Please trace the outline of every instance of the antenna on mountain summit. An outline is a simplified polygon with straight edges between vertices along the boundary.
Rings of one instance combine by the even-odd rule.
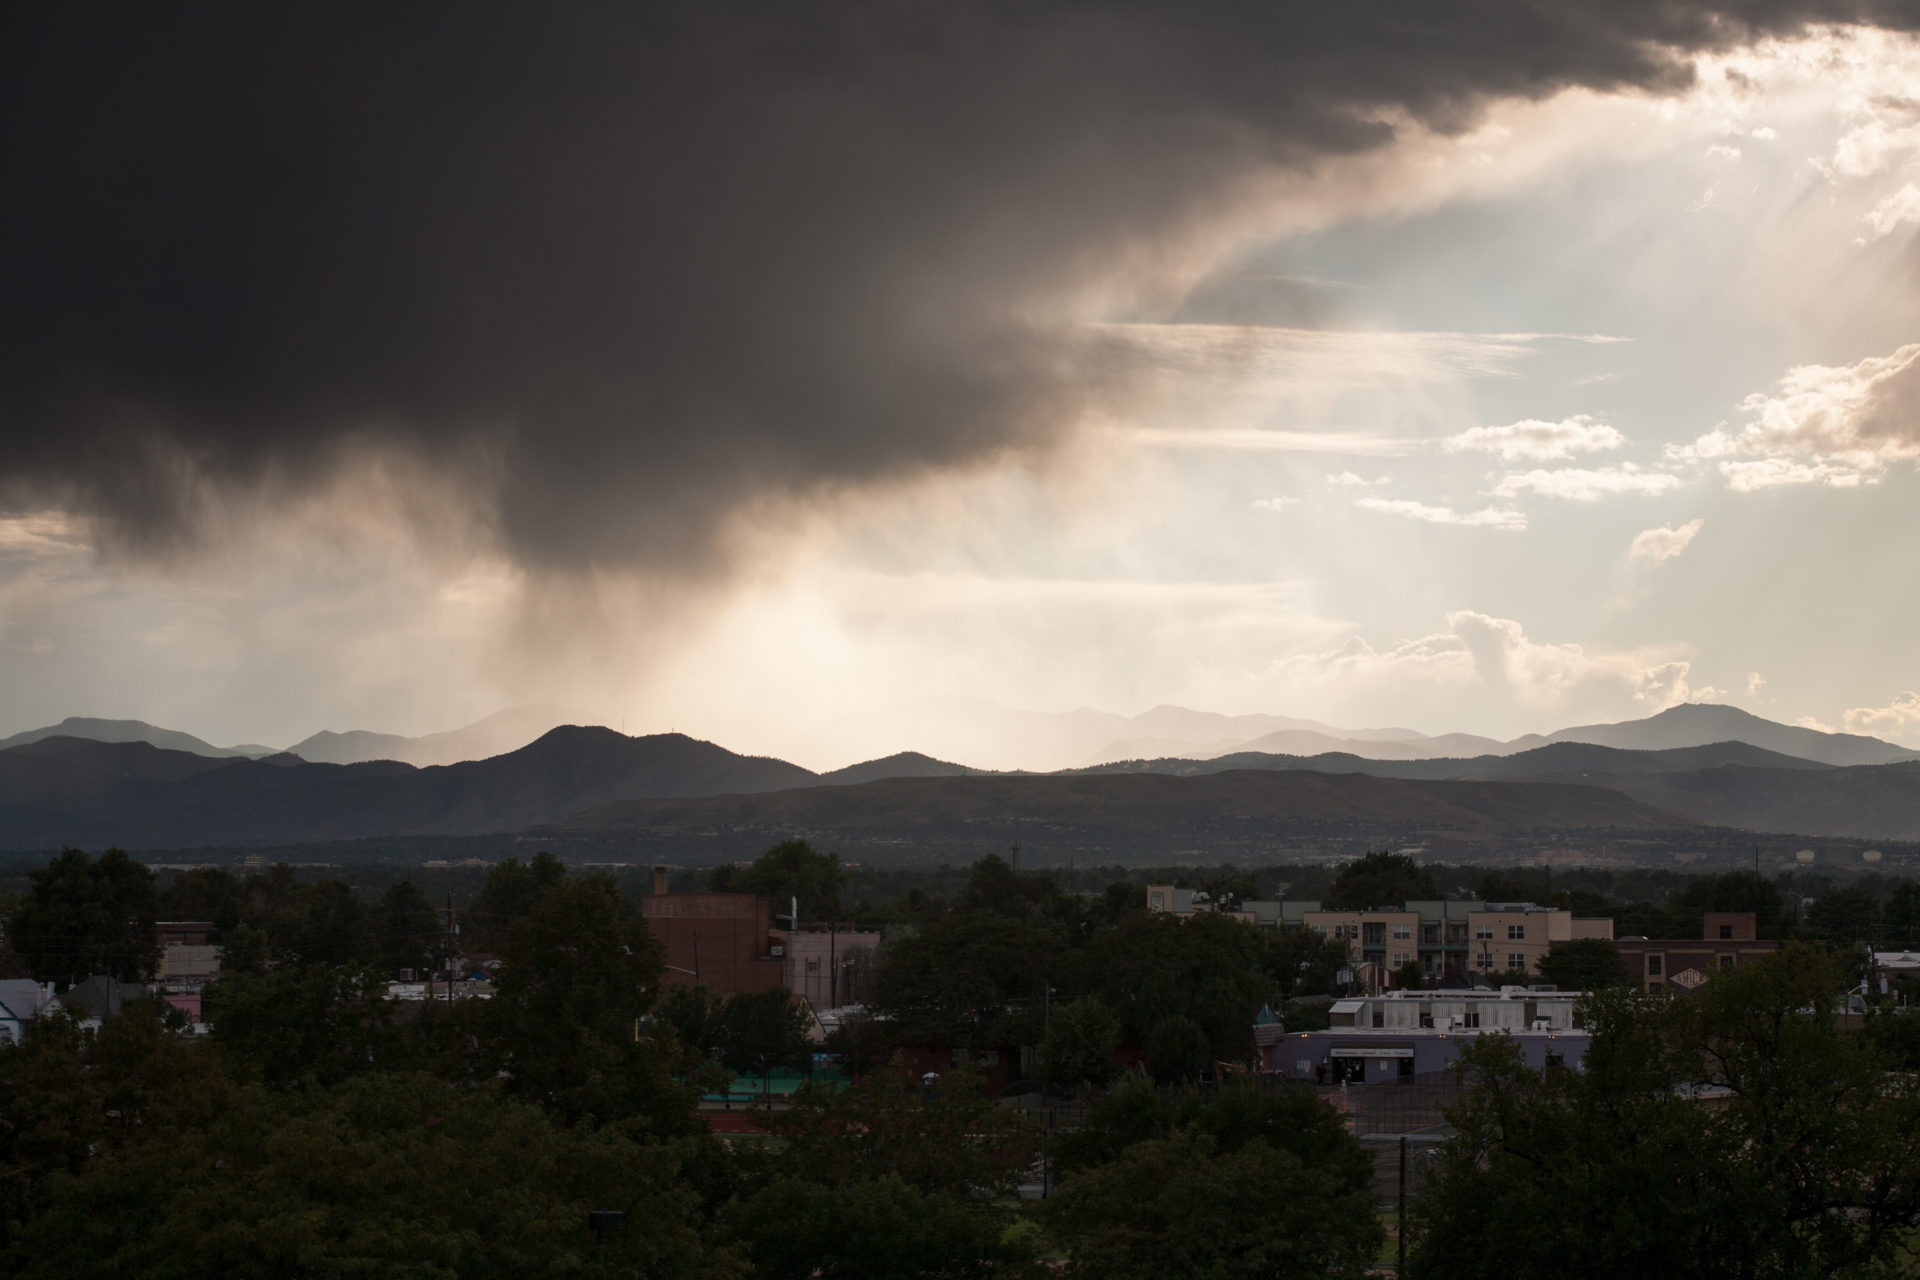
[[[1021,846],[1018,842],[1014,842],[1010,847],[1012,869],[1017,875],[1018,869],[1018,857],[1021,850]]]

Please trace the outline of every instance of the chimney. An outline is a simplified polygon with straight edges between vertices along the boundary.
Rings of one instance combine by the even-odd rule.
[[[668,891],[668,868],[657,864],[653,869],[653,895],[665,895]]]

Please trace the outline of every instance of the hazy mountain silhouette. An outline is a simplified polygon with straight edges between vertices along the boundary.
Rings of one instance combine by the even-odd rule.
[[[115,720],[86,717],[70,717],[56,725],[25,731],[0,740],[0,750],[26,745],[57,737],[75,738],[107,743],[142,742],[167,750],[187,752],[210,758],[232,758],[266,753],[268,749],[230,748],[217,747],[191,734],[158,727],[139,720]]]
[[[321,731],[286,749],[310,762],[344,764],[375,760],[395,760],[423,767],[490,758],[525,746],[559,725],[587,723],[591,718],[579,712],[555,706],[512,707],[460,728],[413,737],[362,730],[339,732]]]
[[[859,763],[817,775],[820,784],[849,785],[896,777],[934,777],[978,775],[987,772],[936,759],[916,752],[902,752],[883,758]]]
[[[1875,738],[1778,724],[1735,707],[1716,704],[1686,703],[1641,720],[1566,728],[1544,736],[1539,742],[1573,741],[1636,750],[1655,750],[1699,746],[1728,741],[1740,741],[1783,754],[1833,765],[1870,765],[1920,759],[1920,752],[1902,748]],[[1536,746],[1534,739],[1518,739],[1513,746]]]

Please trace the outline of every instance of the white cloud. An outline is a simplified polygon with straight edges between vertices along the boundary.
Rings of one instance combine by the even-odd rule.
[[[1520,622],[1465,610],[1447,615],[1448,629],[1377,650],[1358,636],[1330,651],[1297,655],[1275,662],[1272,673],[1285,684],[1316,689],[1330,685],[1350,690],[1384,689],[1403,697],[1421,691],[1450,691],[1482,697],[1496,687],[1521,707],[1537,712],[1639,708],[1652,712],[1695,698],[1716,696],[1720,691],[1690,685],[1690,664],[1673,646],[1625,651],[1591,651],[1578,644],[1546,644],[1529,638]]]
[[[1750,130],[1748,136],[1761,141],[1772,141],[1777,139],[1778,135],[1775,129],[1768,126],[1760,126]]]
[[[1920,222],[1920,188],[1909,182],[1897,191],[1885,197],[1865,215],[1864,221],[1873,228],[1873,239],[1882,238],[1908,223]]]
[[[1816,717],[1809,715],[1800,717],[1795,722],[1796,726],[1812,729],[1819,732],[1830,733],[1836,733],[1841,731],[1836,727],[1821,721]]]
[[[1679,487],[1682,482],[1678,476],[1662,472],[1642,472],[1635,464],[1627,463],[1616,467],[1593,469],[1570,468],[1509,473],[1496,484],[1491,492],[1496,497],[1511,498],[1530,492],[1543,496],[1592,503],[1603,497],[1622,494],[1659,495]]]
[[[1432,506],[1411,500],[1375,498],[1358,498],[1354,505],[1363,509],[1434,524],[1483,527],[1519,531],[1528,527],[1524,513],[1507,509],[1489,508],[1468,512],[1459,512],[1450,507]]]
[[[1708,158],[1713,159],[1736,161],[1741,160],[1742,152],[1740,148],[1724,144],[1714,144],[1707,148],[1706,154]]]
[[[1474,451],[1494,453],[1504,461],[1566,459],[1585,453],[1615,449],[1627,443],[1627,438],[1614,427],[1593,416],[1577,415],[1558,422],[1529,419],[1501,426],[1475,427],[1446,439],[1444,446],[1448,452]]]
[[[1277,512],[1300,504],[1301,499],[1289,496],[1255,499],[1251,504],[1254,509]]]
[[[1920,460],[1920,343],[1913,343],[1882,357],[1870,357],[1850,366],[1805,365],[1790,369],[1774,395],[1752,394],[1741,405],[1751,419],[1737,434],[1721,426],[1685,446],[1670,446],[1665,453],[1670,462],[1717,460],[1730,489],[1745,492],[1785,486],[1815,484],[1844,488],[1875,482],[1893,462]]]
[[[1860,122],[1843,134],[1835,146],[1830,165],[1833,171],[1849,177],[1870,177],[1898,167],[1920,152],[1920,105],[1909,99],[1887,96],[1876,96],[1856,103],[1853,114]]]
[[[1348,487],[1369,487],[1383,485],[1391,482],[1391,474],[1384,474],[1375,479],[1369,480],[1351,471],[1344,471],[1336,475],[1325,476],[1325,483],[1335,486]]]
[[[1678,557],[1687,547],[1703,526],[1704,520],[1698,518],[1678,527],[1657,527],[1646,530],[1635,536],[1630,546],[1628,556],[1630,562],[1656,565]]]
[[[1906,737],[1920,730],[1920,692],[1908,690],[1898,694],[1886,707],[1872,708],[1865,707],[1848,709],[1844,714],[1844,724],[1849,731],[1883,737]]]
[[[1763,676],[1758,671],[1751,671],[1746,678],[1746,695],[1750,700],[1759,701],[1761,689],[1765,686],[1766,682]]]

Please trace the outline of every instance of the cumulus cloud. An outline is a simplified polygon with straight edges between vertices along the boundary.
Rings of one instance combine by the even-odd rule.
[[[1198,271],[1188,261],[1282,182],[1418,133],[1464,135],[1497,97],[1545,98],[1564,90],[1679,92],[1693,81],[1690,54],[1727,51],[1825,19],[1911,21],[1884,0],[1713,0],[1630,6],[1499,0],[1461,12],[1417,0],[1312,9],[1170,4],[977,6],[745,3],[499,7],[210,4],[182,12],[27,2],[8,23],[9,145],[9,197],[0,211],[0,479],[97,520],[124,545],[147,547],[241,532],[227,516],[256,499],[319,489],[372,452],[439,469],[509,556],[532,568],[705,567],[746,515],[1051,448],[1128,397],[1138,344],[1086,322]]]
[[[1628,562],[1658,565],[1681,555],[1704,525],[1704,520],[1698,518],[1677,527],[1655,527],[1637,534],[1629,547]]]
[[[1480,527],[1517,531],[1527,529],[1525,513],[1510,509],[1488,508],[1463,513],[1450,507],[1429,505],[1413,500],[1366,497],[1355,500],[1354,505],[1362,509],[1434,524]]]
[[[1691,445],[1667,447],[1670,462],[1715,462],[1731,489],[1744,492],[1801,484],[1845,488],[1876,482],[1891,463],[1920,461],[1920,342],[1879,357],[1870,357],[1848,366],[1805,365],[1791,368],[1774,394],[1752,394],[1741,405],[1750,420],[1736,432],[1723,427],[1699,436]]]
[[[1325,481],[1328,485],[1340,487],[1372,487],[1388,484],[1392,478],[1390,474],[1384,474],[1374,479],[1367,479],[1351,471],[1344,471],[1337,474],[1325,476]]]
[[[1695,698],[1714,696],[1719,691],[1690,684],[1691,664],[1670,647],[1622,651],[1592,650],[1581,645],[1543,643],[1530,638],[1520,622],[1465,610],[1448,614],[1446,631],[1406,640],[1380,651],[1356,636],[1333,650],[1290,657],[1275,664],[1275,673],[1289,681],[1363,688],[1374,686],[1413,692],[1436,687],[1485,694],[1494,691],[1522,707],[1538,711],[1630,705],[1652,712]]]
[[[1865,215],[1864,220],[1872,229],[1872,239],[1882,238],[1906,224],[1920,222],[1920,188],[1909,182],[1897,191],[1883,198]]]
[[[1443,447],[1449,452],[1473,451],[1492,453],[1508,462],[1527,460],[1544,461],[1571,458],[1582,454],[1619,448],[1628,442],[1625,436],[1603,420],[1589,415],[1577,415],[1557,422],[1528,419],[1505,425],[1475,427],[1448,438]]]
[[[1920,730],[1920,692],[1908,690],[1896,695],[1886,707],[1865,707],[1848,709],[1843,715],[1847,731],[1882,737],[1906,738]]]
[[[1625,494],[1649,496],[1670,492],[1682,483],[1680,477],[1669,473],[1641,471],[1635,464],[1626,463],[1616,467],[1593,469],[1567,468],[1551,470],[1541,469],[1506,474],[1491,490],[1495,497],[1512,498],[1527,493],[1582,502],[1594,502],[1604,497]]]
[[[1300,504],[1301,500],[1297,497],[1287,496],[1274,497],[1254,500],[1251,505],[1254,509],[1274,512],[1278,512]]]

